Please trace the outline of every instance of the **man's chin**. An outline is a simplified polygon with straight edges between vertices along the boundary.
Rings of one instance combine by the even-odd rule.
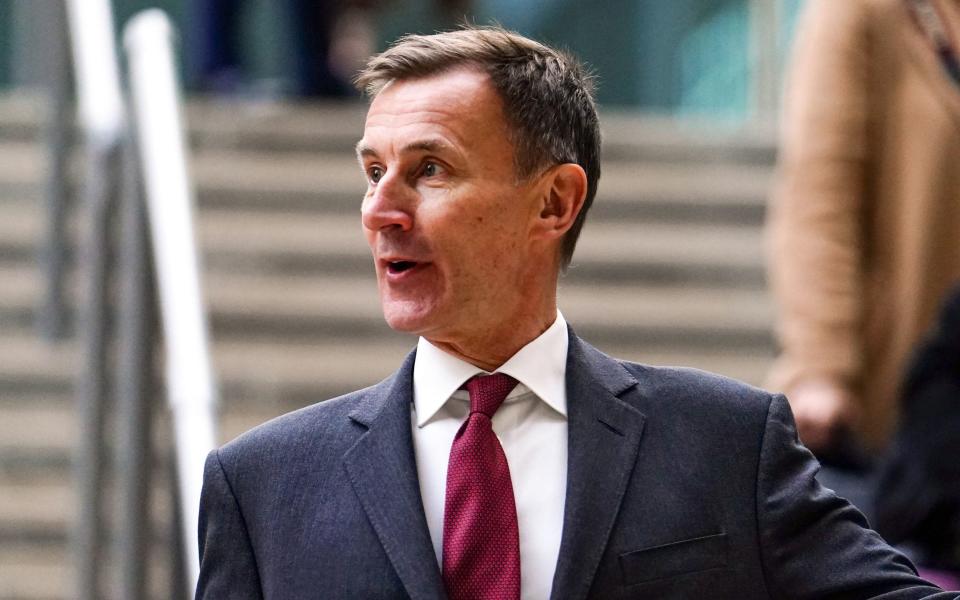
[[[383,309],[384,318],[390,328],[398,332],[419,335],[428,329],[429,315],[427,311],[410,310],[410,308],[401,308],[384,306]]]

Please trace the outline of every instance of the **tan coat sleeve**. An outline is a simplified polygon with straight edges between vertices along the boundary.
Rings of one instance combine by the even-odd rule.
[[[864,0],[810,0],[800,21],[785,99],[778,179],[770,209],[767,234],[768,272],[778,311],[777,334],[783,351],[768,382],[775,389],[788,390],[793,383],[805,377],[825,377],[843,386],[855,388],[861,376],[861,341],[864,181],[868,148],[867,142],[869,34]]]

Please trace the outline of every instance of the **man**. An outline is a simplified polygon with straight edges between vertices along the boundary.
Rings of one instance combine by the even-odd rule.
[[[868,529],[858,511],[815,483],[816,463],[797,441],[786,400],[720,377],[690,370],[661,369],[616,361],[586,344],[568,328],[556,307],[557,275],[569,261],[599,179],[599,126],[587,76],[573,59],[525,38],[498,29],[474,28],[431,36],[411,36],[370,61],[358,81],[373,98],[357,153],[369,185],[362,206],[363,229],[373,254],[385,318],[392,328],[422,336],[398,372],[376,386],[294,412],[255,429],[208,456],[200,518],[201,572],[197,598],[532,598],[943,598],[938,589],[918,578],[910,564]]]

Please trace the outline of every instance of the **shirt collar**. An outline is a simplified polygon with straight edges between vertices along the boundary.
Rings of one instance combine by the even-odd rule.
[[[556,320],[546,331],[523,347],[497,370],[514,378],[562,416],[566,416],[566,394],[565,375],[568,344],[567,324],[559,310]],[[418,427],[425,425],[460,387],[472,376],[486,372],[440,349],[421,336],[418,343],[413,375],[414,397]]]

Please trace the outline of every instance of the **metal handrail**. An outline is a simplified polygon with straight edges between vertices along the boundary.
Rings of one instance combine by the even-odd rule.
[[[80,128],[83,136],[87,167],[83,199],[88,229],[80,247],[80,263],[84,271],[84,303],[79,313],[79,334],[81,346],[81,367],[78,374],[76,406],[81,429],[74,465],[78,505],[77,517],[73,534],[73,554],[76,577],[76,595],[82,600],[93,600],[100,597],[100,562],[103,543],[103,471],[105,404],[107,393],[107,304],[108,260],[110,241],[107,218],[119,192],[119,161],[121,145],[125,130],[125,114],[122,98],[111,8],[108,0],[67,0],[66,5],[71,43]]]
[[[120,590],[124,598],[145,598],[145,569],[147,557],[151,375],[151,302],[146,225],[151,226],[167,352],[167,388],[175,426],[178,531],[174,537],[184,545],[173,552],[184,563],[175,565],[174,573],[185,573],[187,581],[170,585],[174,591],[195,585],[199,568],[196,531],[203,460],[215,443],[214,412],[215,395],[192,218],[193,194],[186,168],[186,152],[171,48],[172,26],[160,11],[145,11],[132,20],[125,30],[137,139],[133,139],[121,84],[110,0],[65,0],[80,127],[87,167],[83,195],[87,228],[79,250],[85,293],[78,321],[82,358],[78,375],[76,407],[81,430],[74,462],[78,509],[71,547],[76,574],[75,597],[84,600],[100,599],[103,546],[105,426],[109,345],[107,297],[111,241],[109,214],[122,207],[122,249],[119,278],[118,360],[114,391],[118,401],[116,459],[120,507],[116,557],[121,568]],[[51,213],[51,228],[63,219],[63,202],[58,192],[67,180],[64,143],[68,125],[65,116],[67,84],[57,81],[53,87],[59,111],[51,129],[51,147],[58,159],[50,196],[59,203]],[[62,265],[48,260],[49,290],[45,311],[48,338],[58,332]],[[142,213],[139,174],[145,177],[149,219]],[[51,257],[57,248],[51,238]]]
[[[114,34],[114,23],[109,0],[67,0],[68,20],[76,80],[77,100],[81,126],[91,141],[106,144],[119,143],[123,136],[126,118],[120,82],[118,56]]]
[[[64,289],[67,252],[67,217],[71,202],[68,159],[72,138],[72,105],[70,101],[71,83],[70,53],[68,45],[66,6],[61,3],[52,4],[50,14],[52,35],[48,45],[48,54],[51,65],[48,82],[49,111],[45,131],[45,143],[48,166],[45,179],[44,192],[45,232],[39,249],[40,265],[43,272],[44,292],[37,311],[37,325],[40,335],[49,343],[65,337],[66,309],[64,299]]]
[[[166,14],[159,9],[149,9],[134,16],[124,29],[124,45],[127,53],[132,108],[146,193],[148,220],[152,236],[165,346],[168,401],[173,415],[184,532],[186,569],[193,589],[199,574],[199,556],[196,533],[203,465],[206,455],[215,445],[214,412],[216,393],[209,349],[208,328],[201,288],[199,259],[194,224],[194,191],[187,164],[187,152],[178,81],[174,64],[173,28]]]

